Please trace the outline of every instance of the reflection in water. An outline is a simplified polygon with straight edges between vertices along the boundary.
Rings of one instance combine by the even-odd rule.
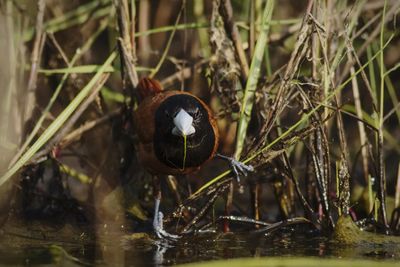
[[[242,257],[287,256],[314,256],[352,258],[384,259],[391,258],[400,261],[400,244],[374,245],[345,246],[333,242],[328,239],[303,230],[283,229],[285,230],[268,235],[247,233],[239,234],[206,233],[184,236],[176,242],[153,239],[146,234],[125,235],[121,233],[108,234],[106,239],[99,240],[95,243],[86,241],[79,242],[78,240],[67,242],[64,236],[60,236],[51,241],[29,239],[25,237],[19,237],[10,233],[1,233],[0,250],[1,264],[12,266],[24,265],[30,263],[49,265],[56,263],[68,266],[81,265],[110,266],[162,266],[193,262]],[[62,250],[54,249],[54,245],[61,246]]]

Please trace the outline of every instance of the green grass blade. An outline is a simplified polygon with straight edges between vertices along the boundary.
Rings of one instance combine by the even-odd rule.
[[[81,65],[79,66],[67,68],[51,69],[41,69],[37,72],[47,75],[62,74],[84,74],[95,73],[103,66],[101,65]],[[136,67],[136,70],[140,72],[148,72],[152,70],[151,68],[141,67]],[[105,68],[104,72],[113,72],[120,71],[112,66],[109,66]]]
[[[246,85],[243,99],[242,104],[242,108],[240,114],[239,123],[237,133],[237,138],[235,152],[234,158],[239,159],[243,148],[247,130],[250,119],[257,85],[260,74],[261,66],[265,52],[272,14],[274,7],[275,0],[268,0],[264,9],[262,25],[262,30],[258,38],[255,49],[250,68],[249,75]]]

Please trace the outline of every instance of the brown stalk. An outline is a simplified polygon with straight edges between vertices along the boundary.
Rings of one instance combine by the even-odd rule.
[[[369,164],[368,159],[368,151],[367,147],[368,145],[368,141],[367,137],[364,123],[361,121],[357,121],[360,138],[361,151],[362,159],[362,163],[363,167],[364,177],[366,184],[368,184],[369,177],[368,179],[369,172],[368,168]],[[361,104],[359,88],[358,83],[356,78],[352,78],[352,85],[354,101],[356,109],[356,113],[359,118],[363,120],[363,113],[362,115],[363,110]],[[350,72],[352,76],[355,72],[354,67],[352,67],[350,71]],[[370,203],[370,208],[372,208],[373,203]]]
[[[167,180],[168,185],[170,189],[174,195],[177,205],[181,205],[182,203],[181,196],[178,189],[178,181],[175,176],[169,175],[168,175],[166,180]]]
[[[328,139],[325,131],[324,122],[319,112],[315,112],[311,117],[311,123],[317,125],[316,131],[314,133],[310,141],[309,149],[311,153],[311,157],[313,164],[315,177],[317,182],[317,187],[320,196],[324,214],[328,222],[329,227],[333,227],[333,222],[332,218],[330,214],[329,192],[330,178],[330,161]],[[309,98],[305,92],[299,87],[300,95],[302,97],[304,106],[306,110],[313,109],[314,106]]]
[[[135,17],[130,18],[128,14],[135,15],[129,12],[129,6],[127,0],[114,0],[114,4],[116,8],[117,13],[118,29],[120,34],[120,38],[118,38],[120,51],[122,64],[123,68],[122,70],[123,86],[125,90],[127,87],[127,80],[129,80],[130,84],[133,88],[136,88],[138,81],[138,76],[136,71],[135,66],[137,60],[135,52],[136,52],[134,39],[134,35],[135,31],[134,25]],[[131,89],[131,96],[133,102],[133,93]]]
[[[294,217],[296,218],[292,218],[274,223],[260,229],[253,231],[256,233],[271,233],[280,229],[283,227],[290,225],[305,224],[313,224],[308,219],[301,217]]]
[[[262,187],[261,185],[257,180],[256,183],[252,185],[250,185],[250,194],[252,206],[252,215],[255,220],[260,220],[261,216],[260,215],[260,201],[261,199]],[[258,226],[257,224],[256,227]]]
[[[348,51],[348,57],[349,61],[348,62],[352,63],[352,66],[356,65],[360,68],[362,68],[362,64],[357,53],[356,52],[350,40],[346,34],[346,44]],[[361,69],[361,76],[364,83],[367,89],[368,95],[371,101],[373,108],[374,112],[378,112],[377,104],[376,104],[374,100],[373,91],[370,83],[366,73],[364,69]]]
[[[53,33],[49,33],[48,35],[50,39],[53,43],[56,48],[64,61],[64,63],[67,65],[65,66],[70,66],[70,63],[68,57],[67,57],[59,43],[55,37]]]
[[[34,107],[36,101],[35,96],[35,92],[37,84],[38,67],[40,66],[40,61],[46,36],[46,35],[43,31],[43,23],[45,10],[46,2],[45,0],[39,0],[37,3],[38,11],[37,11],[35,31],[36,33],[32,51],[31,60],[31,66],[27,88],[25,107],[24,118],[25,119],[29,118],[32,115],[30,114],[32,107]]]
[[[339,207],[342,213],[347,215],[349,213],[350,203],[350,178],[348,162],[348,149],[343,122],[343,120],[341,112],[337,112],[337,126],[339,133],[339,139],[341,155],[340,159],[339,178]],[[336,107],[340,106],[339,100],[335,98],[334,105],[335,103]]]
[[[225,207],[225,211],[224,211],[226,216],[229,216],[231,213],[233,202],[233,191],[234,185],[232,180],[229,184],[228,190],[226,198]],[[224,220],[223,225],[223,230],[225,233],[230,232],[229,222],[228,220]]]
[[[139,32],[143,32],[148,30],[149,29],[150,21],[150,0],[141,0],[139,5],[138,20],[138,28]],[[139,52],[140,58],[143,65],[148,65],[151,49],[150,39],[148,35],[143,35],[138,38],[138,42]]]
[[[385,228],[388,229],[388,223],[386,207],[386,175],[384,166],[383,145],[383,134],[381,130],[379,130],[378,133],[378,177],[379,181],[378,194],[378,198],[380,203],[379,212]]]
[[[221,0],[220,11],[221,15],[223,19],[226,30],[228,34],[232,40],[234,44],[237,55],[240,63],[242,75],[243,80],[246,81],[248,77],[249,73],[249,67],[244,50],[241,39],[239,31],[233,19],[233,12],[232,5],[230,0]]]
[[[395,208],[400,208],[400,162],[398,165],[397,180],[395,194]]]

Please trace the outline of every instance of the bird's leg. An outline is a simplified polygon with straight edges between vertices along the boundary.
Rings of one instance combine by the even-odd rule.
[[[161,195],[160,182],[158,178],[159,177],[154,177],[154,191],[155,203],[154,210],[153,227],[156,234],[158,238],[163,239],[171,239],[175,240],[179,238],[181,236],[171,234],[167,232],[163,229],[163,214],[160,210]]]
[[[228,161],[233,171],[235,176],[238,183],[240,182],[240,178],[239,174],[241,174],[245,176],[247,176],[248,172],[250,172],[254,171],[254,170],[253,166],[249,165],[247,165],[239,161],[234,159],[235,158],[230,157],[217,153],[216,156],[220,158]]]

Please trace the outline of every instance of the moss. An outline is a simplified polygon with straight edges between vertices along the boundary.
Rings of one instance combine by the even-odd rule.
[[[400,245],[400,237],[395,236],[391,236],[369,232],[364,231],[359,228],[352,220],[350,216],[341,216],[338,220],[335,228],[334,235],[334,240],[342,244],[356,244],[373,245],[396,244]]]

